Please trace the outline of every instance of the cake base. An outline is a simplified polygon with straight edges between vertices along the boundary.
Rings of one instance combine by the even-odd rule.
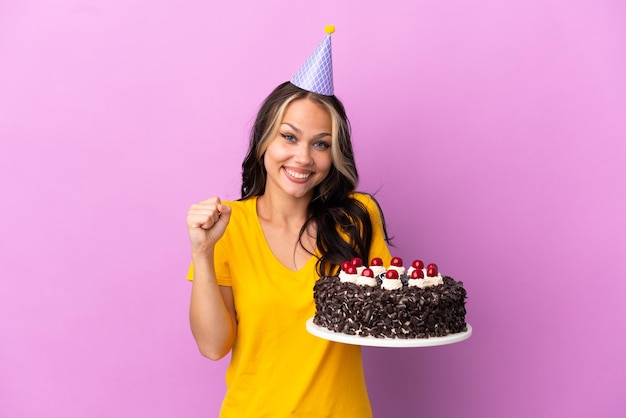
[[[472,328],[470,324],[466,323],[466,331],[439,337],[404,339],[392,338],[379,338],[371,336],[350,335],[342,333],[335,332],[323,327],[314,324],[312,317],[306,323],[306,328],[308,332],[317,337],[331,341],[354,345],[376,347],[399,348],[410,348],[429,347],[446,345],[460,342],[469,338],[472,334]]]

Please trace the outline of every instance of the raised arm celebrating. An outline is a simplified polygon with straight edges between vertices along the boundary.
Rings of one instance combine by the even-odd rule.
[[[205,356],[213,360],[218,360],[224,356],[230,351],[235,337],[237,325],[232,288],[218,285],[216,278],[213,258],[215,245],[223,235],[230,220],[231,208],[221,204],[219,197],[213,197],[191,206],[187,215],[187,226],[191,245],[194,276],[190,307],[190,319],[191,329],[200,351]]]

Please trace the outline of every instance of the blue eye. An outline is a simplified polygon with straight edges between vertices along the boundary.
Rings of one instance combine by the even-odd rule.
[[[296,139],[295,136],[288,134],[281,134],[281,135],[285,140],[289,142],[293,142],[297,140]]]
[[[330,144],[326,142],[322,141],[321,141],[314,143],[314,147],[321,150],[326,150],[326,149],[330,148]]]

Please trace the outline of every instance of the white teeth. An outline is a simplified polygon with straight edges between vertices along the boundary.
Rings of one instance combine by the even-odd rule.
[[[299,173],[286,169],[286,172],[291,176],[298,179],[303,179],[307,178],[312,174],[310,173]]]

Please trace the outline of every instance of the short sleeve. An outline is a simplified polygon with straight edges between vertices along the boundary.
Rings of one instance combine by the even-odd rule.
[[[215,246],[214,261],[214,265],[217,282],[220,286],[226,286],[230,287],[232,284],[226,251],[224,243],[220,240]],[[188,270],[186,279],[193,282],[194,274],[194,270],[193,263],[191,263]]]
[[[219,285],[232,287],[232,281],[229,264],[227,247],[229,246],[228,243],[230,242],[229,238],[226,234],[220,241],[218,241],[215,247],[214,260],[216,278]]]

